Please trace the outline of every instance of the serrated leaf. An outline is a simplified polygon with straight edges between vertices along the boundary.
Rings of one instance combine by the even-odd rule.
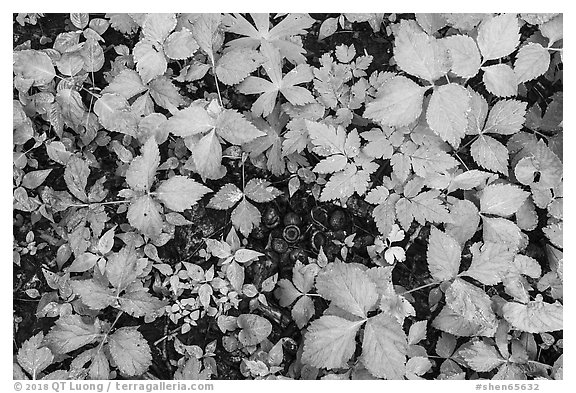
[[[54,354],[65,354],[89,344],[97,341],[102,337],[101,326],[99,320],[92,324],[88,324],[83,321],[80,315],[76,314],[59,318],[46,336],[45,341]]]
[[[403,379],[406,368],[407,339],[402,327],[397,321],[382,313],[369,319],[365,327],[362,345],[362,352],[361,361],[374,376],[390,380],[395,379]]]
[[[216,123],[214,120],[203,107],[196,105],[192,105],[189,107],[178,111],[170,118],[166,124],[166,126],[171,133],[178,136],[185,137],[195,135],[206,132],[214,128]]]
[[[234,85],[241,82],[261,65],[264,59],[258,51],[246,48],[242,48],[226,52],[218,61],[216,67],[216,75],[220,81],[227,85]]]
[[[118,132],[132,136],[136,136],[137,126],[137,120],[135,115],[131,110],[128,102],[122,95],[115,93],[108,93],[102,95],[96,102],[94,105],[94,113],[98,115],[98,119],[103,126],[108,130]]]
[[[512,53],[519,43],[520,36],[519,29],[520,28],[516,14],[502,14],[483,21],[478,29],[478,33],[477,42],[483,57],[484,61],[502,58]]]
[[[511,184],[492,184],[483,189],[480,198],[480,212],[486,214],[491,214],[506,217],[511,215],[517,212],[529,195],[530,194],[519,187]]]
[[[156,238],[161,232],[163,224],[163,220],[160,211],[160,205],[149,196],[148,195],[144,195],[132,201],[128,209],[127,215],[128,221],[133,227],[141,231],[142,233],[151,238]]]
[[[325,157],[336,154],[340,154],[345,155],[345,149],[344,147],[346,139],[346,130],[342,127],[335,127],[331,125],[305,120],[306,125],[310,139],[315,146],[313,150],[316,153]]]
[[[563,329],[563,305],[558,302],[552,304],[542,301],[541,295],[537,295],[536,300],[524,304],[509,302],[503,305],[502,309],[504,318],[516,329],[530,333],[540,333],[556,331]]]
[[[142,272],[142,268],[138,268],[137,257],[134,248],[124,247],[120,251],[109,256],[106,266],[106,276],[111,284],[116,288],[118,293],[122,291],[135,281],[138,275]]]
[[[424,226],[426,222],[441,223],[446,223],[452,221],[448,210],[438,197],[441,194],[436,190],[431,190],[422,193],[411,199],[404,198],[400,198],[395,206],[398,219],[404,229],[408,230],[411,224],[414,219]]]
[[[169,78],[162,76],[157,77],[149,83],[149,91],[151,96],[156,104],[168,110],[172,113],[176,112],[178,107],[184,104],[184,98],[180,95],[179,90]]]
[[[116,303],[116,297],[114,291],[111,289],[106,287],[92,279],[87,280],[71,281],[70,285],[74,293],[78,295],[86,306],[94,310],[101,310]]]
[[[165,73],[167,69],[167,61],[162,46],[158,44],[158,43],[148,39],[143,39],[134,46],[133,53],[134,59],[136,63],[136,68],[142,79],[143,83],[147,84],[156,77]]]
[[[491,109],[483,131],[486,133],[490,132],[505,135],[512,135],[520,130],[525,121],[526,109],[527,103],[515,100],[500,100]]]
[[[266,134],[257,128],[240,113],[231,109],[224,109],[218,117],[216,125],[218,135],[233,144],[240,145],[247,143],[259,137],[265,136]]]
[[[320,198],[320,201],[324,202],[336,199],[344,199],[350,197],[355,191],[355,176],[357,175],[358,171],[355,165],[348,164],[344,170],[332,175],[322,191]]]
[[[317,173],[324,174],[332,173],[342,171],[346,166],[348,162],[346,156],[338,154],[322,159],[312,170]]]
[[[402,20],[397,32],[395,33],[394,50],[394,57],[399,68],[411,74],[432,82],[447,73],[450,67],[450,60],[448,51],[442,42],[420,30],[418,26],[414,23]]]
[[[32,379],[37,379],[38,374],[51,364],[54,358],[52,353],[49,348],[41,346],[45,335],[41,332],[31,337],[23,343],[17,354],[17,359],[20,366],[29,373]]]
[[[118,299],[120,309],[135,317],[150,316],[156,313],[161,308],[167,304],[153,296],[145,290],[127,292]]]
[[[467,114],[470,109],[470,96],[467,90],[463,86],[453,83],[438,87],[433,93],[427,110],[426,117],[428,124],[432,130],[444,140],[450,143],[453,147],[457,148],[465,134],[467,128],[468,122]]]
[[[152,363],[152,358],[149,345],[140,332],[131,327],[122,327],[117,330],[111,335],[108,338],[110,353],[121,373],[126,376],[135,376],[144,374]]]
[[[508,219],[498,217],[494,218],[482,216],[483,232],[483,238],[485,242],[505,243],[514,248],[518,247],[522,238],[521,232],[517,225]]]
[[[238,335],[238,338],[241,343],[246,346],[250,346],[257,345],[269,336],[272,331],[272,325],[266,318],[253,314],[242,314],[237,319],[238,326],[242,329]]]
[[[329,266],[319,273],[316,280],[316,287],[319,294],[326,299],[331,301],[337,306],[355,315],[365,318],[367,314],[375,305],[378,297],[375,285],[361,269],[344,263],[338,262]]]
[[[344,367],[346,363],[352,356],[356,347],[355,337],[360,327],[365,321],[350,321],[337,316],[328,316],[324,315],[311,323],[305,336],[304,345],[304,349],[302,355],[302,362],[318,368],[334,369]]]
[[[44,52],[35,50],[23,50],[19,51],[13,52],[13,70],[15,74],[20,76],[25,79],[33,80],[33,85],[36,86],[46,85],[53,80],[56,74],[51,58]]]
[[[172,13],[150,13],[145,15],[142,25],[142,30],[143,36],[147,39],[162,43],[176,26],[177,22],[176,15]]]
[[[516,56],[516,60],[514,64],[514,71],[516,75],[518,83],[522,83],[536,78],[545,73],[548,69],[550,65],[550,55],[547,49],[540,44],[531,42],[521,47]]]
[[[432,226],[428,242],[427,257],[428,268],[434,280],[443,281],[449,280],[457,276],[459,270],[462,250],[459,243],[449,235]]]
[[[491,301],[488,295],[481,289],[457,277],[446,291],[446,304],[453,312],[460,316],[466,321],[479,326],[481,329],[481,335],[493,336],[496,330],[497,320],[495,315],[492,310]]]
[[[407,125],[416,120],[422,111],[423,98],[427,88],[420,86],[411,80],[403,76],[395,76],[387,81],[381,88],[379,97],[367,104],[363,116],[376,121],[386,126],[399,127]]]
[[[363,152],[372,157],[377,158],[381,158],[388,159],[392,157],[394,149],[389,139],[389,135],[388,135],[380,129],[375,128],[371,130],[361,133],[362,138],[369,142],[363,147]]]
[[[129,69],[125,69],[118,73],[114,78],[102,91],[103,94],[110,93],[116,93],[128,100],[137,95],[146,91],[147,87],[142,82],[140,77],[136,71]]]
[[[22,186],[28,189],[34,189],[38,187],[43,183],[50,173],[51,173],[52,169],[41,170],[31,171],[25,174],[22,180],[21,186]]]
[[[220,188],[220,189],[211,199],[207,206],[207,207],[220,210],[226,210],[231,208],[243,198],[243,193],[236,185],[229,183]]]
[[[513,264],[514,254],[506,244],[488,242],[483,244],[481,248],[479,243],[475,243],[471,248],[472,256],[472,261],[470,267],[462,274],[473,278],[486,285],[495,285],[501,282],[512,268]]]
[[[155,138],[151,137],[146,142],[142,148],[141,155],[133,159],[126,173],[126,181],[131,188],[136,191],[146,192],[150,191],[153,182],[155,178],[157,168],[159,164],[160,158],[159,150]]]
[[[194,205],[207,193],[211,192],[212,190],[197,182],[185,176],[177,175],[165,181],[157,188],[156,193],[158,199],[164,203],[169,208],[175,211],[181,212],[192,207]]]
[[[544,23],[539,26],[541,32],[543,36],[549,39],[548,46],[551,47],[554,43],[563,38],[563,14],[559,14],[554,18]]]
[[[261,220],[261,215],[258,209],[252,204],[244,197],[242,200],[233,211],[231,215],[231,219],[234,226],[239,229],[242,234],[246,237],[249,235],[253,228],[259,224]]]
[[[444,42],[450,53],[452,64],[451,69],[453,73],[464,78],[471,78],[477,74],[481,65],[481,56],[475,41],[470,36],[462,35],[452,35],[441,40]]]
[[[338,18],[326,18],[322,23],[319,29],[318,36],[318,41],[320,41],[330,36],[335,33],[338,27]]]
[[[464,243],[473,237],[478,228],[480,220],[478,209],[474,203],[468,200],[462,200],[458,199],[450,210],[450,215],[453,221],[454,222],[445,224],[445,232],[458,241],[460,245],[464,245]]]
[[[502,358],[495,347],[488,345],[481,341],[476,341],[472,343],[472,345],[457,353],[465,360],[469,367],[478,372],[487,372],[492,370],[502,364],[506,362],[506,360]]]
[[[248,182],[244,188],[244,195],[250,199],[256,202],[261,203],[270,202],[278,196],[282,194],[282,192],[276,188],[270,185],[270,182],[266,180],[257,178],[253,178]]]
[[[83,272],[88,270],[95,266],[97,262],[100,258],[99,256],[88,252],[76,256],[76,257],[72,263],[67,269],[68,272]]]
[[[202,137],[199,142],[195,145],[192,151],[192,154],[196,168],[197,173],[204,177],[212,179],[217,179],[224,175],[221,171],[222,151],[221,145],[216,135],[216,131],[214,129]]]
[[[483,82],[488,92],[500,97],[516,96],[518,92],[518,82],[516,78],[516,75],[511,67],[505,64],[497,64],[489,66],[482,67],[483,73]]]
[[[244,283],[245,277],[245,272],[244,267],[235,261],[233,261],[227,265],[226,272],[226,277],[230,283],[233,289],[234,289],[238,292],[241,292],[242,287]]]
[[[477,140],[472,143],[470,151],[474,161],[484,168],[495,172],[499,172],[505,175],[508,175],[508,165],[509,153],[507,147],[492,137],[485,135],[480,135]]]
[[[64,173],[64,179],[70,193],[83,202],[87,202],[87,197],[85,190],[90,170],[87,162],[77,156],[71,156],[66,165]]]
[[[168,58],[178,60],[183,60],[193,56],[195,52],[199,49],[199,47],[192,33],[184,28],[181,30],[170,34],[166,39],[163,44],[165,54]]]
[[[413,171],[419,176],[423,178],[427,178],[438,173],[441,174],[447,172],[448,170],[458,166],[458,161],[447,153],[441,150],[421,146],[414,153],[410,154],[411,162]]]
[[[299,329],[303,329],[314,315],[315,313],[315,309],[313,300],[308,296],[302,296],[294,305],[291,312],[291,315]]]
[[[410,327],[408,335],[407,342],[410,345],[414,345],[419,343],[419,342],[427,337],[427,320],[423,320],[419,321],[413,323]]]
[[[464,318],[464,317],[447,306],[444,306],[440,312],[433,321],[432,326],[437,329],[455,336],[459,336],[470,337],[479,335],[493,337],[496,331],[496,326],[484,327],[477,323]]]

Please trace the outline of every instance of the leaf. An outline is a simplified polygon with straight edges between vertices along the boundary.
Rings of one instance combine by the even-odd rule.
[[[64,173],[64,179],[69,191],[82,202],[87,202],[87,196],[85,192],[85,189],[90,171],[88,163],[78,156],[71,156],[66,165]]]
[[[111,284],[117,289],[117,293],[121,292],[134,282],[143,269],[138,269],[137,256],[133,247],[123,247],[120,251],[109,256],[106,266],[106,276]]]
[[[305,120],[306,125],[310,139],[315,147],[313,149],[314,152],[322,156],[328,156],[336,154],[341,154],[345,155],[345,150],[346,132],[344,128],[339,126],[335,127],[331,125]]]
[[[171,59],[179,60],[183,60],[193,56],[195,52],[199,49],[199,47],[192,33],[184,28],[179,31],[171,33],[166,39],[163,44],[163,48],[166,56]]]
[[[108,361],[107,356],[101,349],[100,351],[95,352],[95,354],[91,361],[90,368],[89,366],[88,373],[91,379],[109,379],[110,371],[110,366]]]
[[[516,14],[502,14],[484,20],[478,29],[478,33],[477,42],[483,57],[483,61],[498,59],[511,54],[516,48],[519,43],[520,36],[519,29],[520,28]]]
[[[380,129],[374,128],[372,130],[361,133],[362,138],[369,142],[363,147],[363,152],[370,156],[370,157],[387,159],[391,158],[394,152],[394,149],[389,139],[389,134]]]
[[[315,315],[315,309],[313,300],[308,296],[302,296],[294,305],[291,312],[291,315],[299,329],[303,329],[311,318]]]
[[[123,327],[118,329],[111,335],[108,338],[110,353],[120,372],[126,376],[136,376],[144,374],[152,363],[152,358],[150,348],[147,342],[139,331],[131,327]]]
[[[550,55],[547,49],[537,43],[531,42],[521,47],[516,56],[516,60],[514,64],[514,70],[518,83],[522,83],[536,78],[544,74],[548,69],[550,65]]]
[[[399,68],[411,74],[432,82],[440,78],[448,72],[450,65],[449,52],[442,42],[420,30],[416,23],[401,20],[398,30],[395,34],[394,47],[394,58]]]
[[[481,289],[457,277],[452,283],[445,293],[447,306],[455,313],[460,316],[466,321],[478,325],[482,330],[477,334],[492,337],[496,330],[497,320],[495,315],[492,310],[491,301],[488,295]]]
[[[539,28],[543,36],[549,39],[548,46],[550,47],[559,40],[563,38],[563,14],[559,14],[554,18],[540,25]]]
[[[506,244],[487,242],[480,247],[480,243],[475,243],[470,249],[472,253],[472,261],[470,267],[462,274],[473,278],[486,285],[495,285],[501,282],[511,270],[514,258],[514,254]]]
[[[406,336],[398,322],[383,313],[369,319],[365,328],[362,346],[362,352],[361,361],[374,376],[390,380],[395,379],[403,379],[405,372],[407,345]]]
[[[127,214],[128,221],[130,225],[139,230],[145,235],[153,239],[159,235],[162,229],[163,221],[160,211],[160,205],[149,196],[148,195],[144,195],[131,202]]]
[[[439,87],[434,92],[430,100],[426,115],[427,122],[431,129],[444,140],[450,143],[453,147],[457,148],[465,134],[468,122],[467,114],[470,108],[470,95],[464,87],[454,83],[450,83]]]
[[[238,335],[239,341],[245,346],[253,346],[258,344],[268,337],[272,331],[272,325],[266,318],[253,314],[242,314],[237,319],[238,326],[242,329]]]
[[[226,267],[226,277],[230,283],[233,289],[234,289],[238,292],[241,292],[242,287],[244,283],[245,277],[245,272],[244,267],[239,264],[235,261],[233,261]]]
[[[53,355],[49,348],[41,346],[45,335],[41,332],[31,337],[23,343],[17,354],[17,359],[20,366],[35,380],[42,371],[51,364],[54,359]]]
[[[260,203],[270,202],[278,196],[282,194],[282,192],[276,188],[270,185],[270,182],[266,180],[257,178],[253,178],[248,182],[244,188],[244,192],[245,196],[254,201]]]
[[[184,104],[184,98],[180,95],[179,90],[169,78],[163,76],[159,76],[152,80],[149,85],[150,93],[156,104],[168,110],[172,113],[176,112],[178,107]]]
[[[202,106],[192,105],[187,108],[180,110],[167,120],[166,126],[173,135],[185,137],[207,132],[215,127],[215,121]]]
[[[318,36],[318,41],[320,41],[330,36],[335,33],[338,27],[338,18],[326,18],[322,23],[319,29]]]
[[[161,43],[167,38],[170,33],[176,26],[177,22],[175,13],[150,13],[145,15],[142,25],[142,33],[144,38]]]
[[[22,180],[21,185],[26,188],[31,190],[36,188],[40,186],[45,180],[48,176],[51,173],[52,169],[48,169],[42,170],[31,171],[25,174]]]
[[[413,323],[410,327],[408,335],[407,342],[410,345],[414,345],[425,339],[427,336],[427,320],[418,321]]]
[[[222,176],[221,170],[222,152],[221,145],[217,138],[215,130],[213,130],[201,138],[192,151],[197,173],[204,177],[212,179],[216,179]]]
[[[232,208],[238,202],[242,199],[244,195],[242,191],[235,185],[231,183],[228,183],[221,187],[219,191],[211,198],[207,206],[209,208],[221,210],[226,210]]]
[[[507,147],[492,137],[485,135],[480,135],[477,140],[472,143],[470,151],[474,161],[484,168],[492,171],[501,173],[508,176],[508,163],[509,153]]]
[[[278,286],[274,293],[278,299],[281,307],[287,307],[291,305],[297,298],[303,295],[292,283],[289,279],[282,279],[278,282]]]
[[[516,213],[528,197],[529,193],[523,190],[518,186],[510,184],[491,184],[483,190],[480,196],[480,212],[486,214],[491,214],[506,217]]]
[[[531,301],[526,304],[522,304],[513,302],[509,302],[503,305],[502,309],[504,318],[512,325],[514,329],[530,333],[540,333],[556,331],[563,329],[563,306],[558,302],[552,303],[542,302],[542,296],[538,294],[535,301]]]
[[[378,122],[385,126],[399,127],[407,125],[416,120],[422,111],[422,107],[424,94],[428,88],[420,86],[411,80],[403,76],[395,76],[386,82],[379,91],[379,96],[374,101],[367,103],[363,116]]]
[[[304,349],[302,355],[302,362],[318,368],[335,369],[344,367],[354,353],[356,346],[355,337],[360,327],[365,321],[350,321],[337,316],[329,316],[325,315],[311,323],[305,336],[304,343]]]
[[[92,324],[84,323],[80,315],[75,314],[59,318],[46,336],[45,341],[48,347],[52,350],[54,354],[65,354],[72,351],[99,340],[102,336],[101,325],[99,320]]]
[[[457,199],[450,210],[450,215],[453,221],[452,223],[448,223],[444,225],[446,234],[457,240],[462,247],[467,241],[473,237],[477,230],[480,222],[480,218],[478,210],[475,204],[468,200],[463,200]]]
[[[234,85],[241,82],[261,65],[264,59],[258,51],[246,48],[242,48],[226,52],[218,61],[216,67],[216,75],[220,81],[227,85]]]
[[[82,47],[80,53],[83,59],[83,69],[87,72],[96,72],[100,70],[103,66],[105,61],[104,52],[102,47],[98,41],[94,38],[88,37],[86,41]]]
[[[426,222],[441,223],[450,222],[452,221],[448,210],[439,198],[440,192],[437,190],[431,190],[419,194],[413,198],[409,199],[405,198],[400,198],[396,204],[395,208],[398,219],[404,229],[408,230],[411,224],[414,219],[424,226]]]
[[[516,75],[511,67],[505,64],[498,64],[494,65],[483,67],[481,68],[484,72],[483,78],[483,82],[488,92],[500,97],[516,96],[518,92],[518,82],[516,78]]]
[[[126,181],[131,188],[136,191],[149,192],[154,181],[160,158],[159,150],[155,138],[151,137],[146,142],[141,150],[142,154],[139,156],[133,159],[126,173]]]
[[[316,287],[319,294],[326,299],[333,302],[337,306],[355,315],[365,318],[367,314],[375,305],[378,298],[375,285],[364,272],[355,266],[337,262],[326,267],[322,272],[318,274],[316,281]]]
[[[164,203],[169,208],[178,212],[183,212],[184,210],[189,209],[194,205],[207,193],[212,191],[211,189],[185,176],[177,175],[165,181],[157,188],[156,193],[158,199]]]
[[[485,242],[505,243],[514,248],[517,248],[520,244],[522,237],[521,231],[516,224],[511,221],[504,218],[491,218],[482,216],[483,230],[483,238]]]
[[[114,77],[114,78],[102,91],[103,94],[112,93],[118,94],[128,100],[146,91],[147,87],[142,82],[140,77],[136,71],[129,69],[124,69]]]
[[[406,364],[406,378],[410,380],[415,380],[424,379],[420,377],[420,376],[428,372],[432,367],[432,362],[426,357],[420,356],[416,356],[409,359]]]
[[[136,68],[142,79],[143,83],[147,84],[156,77],[164,74],[167,69],[167,61],[162,46],[149,39],[142,39],[134,46],[133,53],[134,59],[136,63]]]
[[[452,72],[461,77],[466,78],[471,78],[477,74],[481,65],[481,56],[475,41],[470,36],[462,35],[453,35],[440,40],[445,43],[445,44],[449,51],[452,60],[452,64],[451,68]]]
[[[506,362],[500,355],[494,346],[488,345],[481,341],[476,341],[472,343],[472,345],[457,352],[465,360],[469,367],[478,372],[487,372],[492,370],[502,364]]]
[[[14,74],[21,76],[22,78],[32,80],[34,86],[41,86],[49,83],[55,78],[56,74],[51,58],[44,52],[35,50],[24,50],[13,52],[13,68]]]
[[[462,250],[460,244],[453,238],[432,225],[428,242],[427,258],[428,268],[433,278],[438,281],[447,281],[457,276],[459,270]]]
[[[81,298],[83,303],[89,308],[93,310],[101,310],[116,303],[116,297],[114,292],[112,289],[105,287],[101,284],[93,279],[89,279],[87,280],[71,281],[70,284],[73,291],[76,294]]]
[[[521,130],[522,126],[525,121],[526,109],[527,103],[515,100],[500,100],[491,109],[483,132],[488,133],[488,132],[501,134],[502,135],[511,135]]]
[[[153,296],[145,290],[139,290],[128,292],[121,296],[118,300],[121,309],[134,317],[152,316],[167,304]]]
[[[345,199],[351,196],[355,191],[357,187],[356,183],[357,179],[356,178],[360,172],[357,169],[355,165],[347,164],[345,169],[331,176],[330,179],[325,186],[320,197],[320,201],[324,202],[336,199]],[[364,191],[369,180],[365,178]]]
[[[104,128],[108,130],[122,133],[127,135],[136,136],[137,124],[136,116],[131,111],[129,103],[124,97],[119,94],[113,93],[108,93],[102,95],[96,102],[94,105],[94,113],[98,115],[98,119]]]
[[[69,272],[83,272],[88,270],[95,266],[97,262],[100,258],[100,256],[87,252],[77,256],[67,270]]]
[[[234,226],[239,229],[242,234],[246,237],[249,235],[253,228],[259,224],[261,220],[261,215],[258,209],[252,204],[244,197],[242,200],[233,211],[231,215],[231,219]]]
[[[266,134],[257,128],[241,114],[234,110],[230,109],[224,109],[218,117],[216,125],[218,135],[234,145],[241,145],[249,142],[259,137],[265,136]]]

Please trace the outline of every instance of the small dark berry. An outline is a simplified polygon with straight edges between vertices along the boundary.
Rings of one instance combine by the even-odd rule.
[[[271,246],[274,251],[280,254],[286,253],[288,250],[288,244],[284,239],[278,238],[273,238],[271,242]]]
[[[330,216],[329,220],[329,224],[332,229],[336,231],[342,229],[343,229],[346,224],[346,214],[341,210],[335,210]]]
[[[312,233],[311,238],[311,243],[313,250],[317,252],[321,249],[320,248],[325,246],[327,239],[326,235],[322,232],[317,230]]]
[[[300,229],[295,225],[289,225],[284,228],[283,235],[284,240],[289,243],[294,243],[299,239],[300,235]]]
[[[294,225],[299,226],[302,222],[302,221],[301,217],[297,214],[293,212],[292,212],[285,214],[283,221],[284,225]]]
[[[280,217],[278,211],[275,207],[271,206],[269,206],[264,213],[262,220],[263,224],[268,228],[274,228],[278,226],[280,222]]]

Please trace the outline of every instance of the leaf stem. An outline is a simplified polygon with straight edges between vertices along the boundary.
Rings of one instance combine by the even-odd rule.
[[[434,282],[420,286],[404,292],[400,294],[403,295],[408,294],[425,288],[440,284],[440,282],[434,281]]]
[[[547,50],[551,51],[555,51],[562,52],[563,50],[563,48],[554,48],[548,47]]]

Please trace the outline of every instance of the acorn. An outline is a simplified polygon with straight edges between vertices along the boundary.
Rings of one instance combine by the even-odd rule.
[[[300,237],[300,230],[298,226],[294,225],[287,225],[284,229],[282,234],[283,238],[287,243],[291,244],[297,242]]]
[[[284,239],[280,238],[273,238],[271,242],[271,248],[276,252],[280,254],[286,253],[287,252],[289,247],[287,242]]]
[[[280,223],[280,216],[278,210],[273,206],[269,206],[264,213],[262,219],[263,224],[268,228],[271,229],[277,227]]]
[[[346,224],[346,214],[341,210],[336,210],[330,215],[329,220],[329,225],[333,230],[337,231],[341,229],[343,229]]]
[[[288,226],[289,225],[294,225],[299,226],[302,222],[302,218],[297,214],[293,212],[289,212],[284,216],[283,221],[284,225]]]
[[[327,242],[327,238],[323,231],[315,230],[312,234],[310,238],[312,247],[314,251],[319,252],[320,248],[325,246],[326,242]]]

